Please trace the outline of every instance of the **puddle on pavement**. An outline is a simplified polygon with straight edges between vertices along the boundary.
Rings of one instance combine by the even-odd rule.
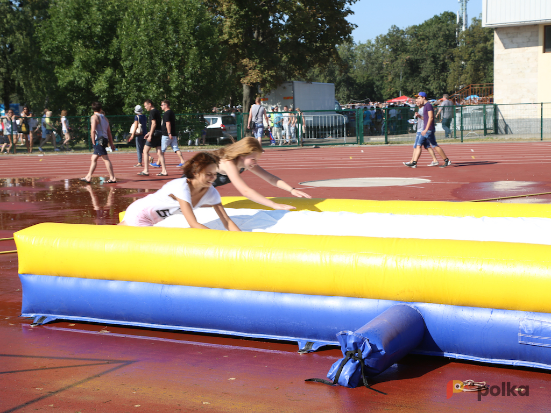
[[[93,178],[90,185],[84,183],[77,179],[64,179],[56,180],[49,178],[2,178],[0,182],[0,230],[16,231],[41,222],[51,222],[80,224],[112,225],[118,223],[118,214],[126,209],[134,200],[155,191],[151,189],[136,189],[120,188],[104,183],[104,178]]]
[[[504,197],[539,194],[551,192],[551,185],[546,182],[522,181],[495,181],[493,182],[478,182],[465,184],[453,191],[453,195],[459,199],[465,201]],[[550,199],[549,195],[541,195],[537,196],[524,198],[512,198],[506,202],[529,203],[549,203]]]

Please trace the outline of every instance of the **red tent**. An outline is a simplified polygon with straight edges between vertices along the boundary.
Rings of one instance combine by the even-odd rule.
[[[402,103],[407,102],[411,100],[413,100],[412,99],[404,95],[405,96],[401,96],[390,100],[385,101],[388,103]]]

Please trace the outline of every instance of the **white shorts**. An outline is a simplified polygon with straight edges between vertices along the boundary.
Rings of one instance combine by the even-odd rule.
[[[176,152],[180,150],[178,146],[178,140],[176,136],[174,136],[170,139],[168,135],[163,135],[162,138],[161,145],[161,149],[163,153],[166,151],[169,146],[171,146],[174,152]]]
[[[131,226],[152,226],[164,219],[153,212],[153,208],[138,200],[131,204],[127,209],[124,217],[124,221],[126,225]]]
[[[287,138],[291,137],[290,136],[290,124],[289,126],[288,124],[283,126],[283,136]]]

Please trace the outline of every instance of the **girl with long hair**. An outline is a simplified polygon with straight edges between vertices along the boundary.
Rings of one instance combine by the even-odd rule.
[[[231,182],[240,193],[245,197],[259,204],[278,210],[290,210],[296,208],[289,205],[276,203],[266,198],[248,186],[240,175],[243,171],[248,170],[272,185],[289,192],[294,196],[299,197],[311,198],[311,196],[294,188],[278,177],[270,173],[258,165],[258,160],[262,154],[262,148],[258,140],[251,137],[247,137],[235,143],[213,152],[216,155],[220,158],[218,173],[213,185],[215,187],[227,184]]]

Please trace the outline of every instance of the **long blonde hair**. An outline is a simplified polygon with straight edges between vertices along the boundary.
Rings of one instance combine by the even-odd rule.
[[[213,152],[215,154],[221,159],[226,160],[233,160],[241,156],[247,156],[254,152],[262,153],[262,148],[260,144],[257,139],[250,137],[246,137],[237,142]]]

